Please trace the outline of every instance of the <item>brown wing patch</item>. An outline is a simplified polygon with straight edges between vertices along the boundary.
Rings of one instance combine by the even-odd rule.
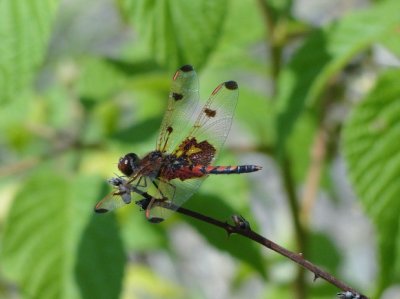
[[[212,160],[215,155],[216,150],[211,144],[205,141],[198,143],[195,137],[189,139],[185,139],[181,144],[175,153],[174,153],[176,157],[183,157],[181,156],[187,157],[191,164],[196,165],[202,165],[206,166],[210,164]]]
[[[216,116],[216,110],[211,109],[207,108],[205,110],[204,108],[204,113],[209,117],[211,118]]]

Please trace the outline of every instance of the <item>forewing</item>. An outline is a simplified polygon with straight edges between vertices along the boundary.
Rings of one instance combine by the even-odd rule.
[[[178,157],[184,155],[196,155],[196,161],[205,161],[208,165],[216,158],[225,142],[229,132],[232,123],[232,119],[235,111],[238,99],[238,84],[234,81],[227,81],[217,86],[204,106],[201,110],[197,118],[186,139],[182,144],[192,143],[196,144],[191,148],[186,146],[186,153],[183,146],[179,146],[174,150],[174,154]],[[197,157],[203,154],[206,157],[203,159]],[[213,157],[207,157],[211,155]]]
[[[160,130],[160,134],[157,143],[157,150],[164,152],[169,152],[177,146],[184,138],[190,128],[192,116],[198,104],[199,98],[198,81],[197,74],[191,65],[186,65],[178,69],[174,75],[172,80],[167,109],[162,122]]]
[[[95,209],[94,209],[96,213],[106,213],[126,205],[127,203],[123,200],[123,196],[119,195],[117,191],[113,191],[96,204]]]
[[[145,192],[149,185],[148,182],[150,179],[145,177],[141,177],[133,179],[127,180],[120,177],[112,178],[107,182],[114,186],[115,190],[106,196],[100,201],[96,205],[94,210],[98,213],[106,213],[131,203],[133,201],[142,199],[141,192]],[[137,192],[134,191],[133,188],[139,191]]]

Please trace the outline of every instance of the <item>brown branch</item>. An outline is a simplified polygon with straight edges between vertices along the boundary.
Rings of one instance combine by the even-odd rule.
[[[157,205],[174,211],[224,229],[229,235],[235,233],[252,240],[278,253],[279,254],[288,258],[304,268],[304,269],[308,270],[314,274],[315,279],[320,278],[325,280],[345,292],[350,292],[354,294],[359,295],[358,299],[368,299],[368,297],[360,293],[333,276],[327,272],[323,270],[304,258],[303,254],[294,253],[251,230],[250,226],[246,220],[239,216],[233,216],[235,225],[232,225],[226,222],[222,222],[211,217],[180,207],[178,207],[166,202],[158,202]],[[150,198],[148,198],[141,202],[136,203],[142,207],[146,207],[146,204]],[[147,193],[143,194],[147,196]]]

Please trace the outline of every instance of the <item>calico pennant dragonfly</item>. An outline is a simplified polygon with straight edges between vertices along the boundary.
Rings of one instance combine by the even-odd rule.
[[[215,166],[211,165],[219,153],[227,137],[232,121],[238,98],[238,84],[234,81],[227,81],[217,86],[203,107],[199,107],[199,94],[198,79],[195,71],[191,65],[184,65],[174,74],[166,112],[162,122],[160,132],[155,150],[140,158],[135,153],[129,153],[119,159],[118,168],[124,176],[110,179],[109,183],[116,189],[102,200],[95,207],[95,212],[104,213],[132,202],[132,194],[149,199],[145,206],[146,216],[149,221],[155,223],[163,221],[166,217],[166,213],[159,203],[171,203],[176,208],[182,205],[199,187],[204,180],[211,174],[237,174],[254,172],[260,170],[261,166],[251,165],[229,166]]]

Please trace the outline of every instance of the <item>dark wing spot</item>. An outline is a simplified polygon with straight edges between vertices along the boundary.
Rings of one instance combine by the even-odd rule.
[[[189,65],[185,65],[181,67],[180,70],[184,72],[189,72],[194,70],[193,66]]]
[[[153,218],[149,218],[148,220],[150,223],[154,223],[156,224],[160,223],[164,221],[164,219],[159,217],[151,217]]]
[[[168,126],[166,130],[167,130],[168,133],[172,133],[173,132],[173,128],[170,126]]]
[[[238,84],[234,81],[228,81],[224,83],[226,88],[230,90],[236,90],[238,88]]]
[[[105,213],[109,211],[108,209],[100,208],[95,207],[95,210],[93,210],[97,213]]]
[[[212,118],[216,116],[216,110],[211,110],[213,109],[206,108],[204,111],[204,112],[208,117]]]
[[[183,95],[178,93],[173,92],[172,95],[173,98],[175,98],[173,99],[177,101],[182,99],[183,97]]]

